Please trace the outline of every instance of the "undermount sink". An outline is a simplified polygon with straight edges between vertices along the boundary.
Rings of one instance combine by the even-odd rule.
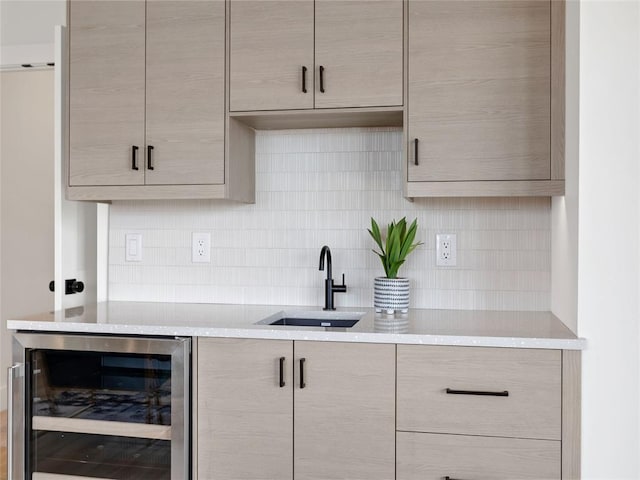
[[[285,326],[316,327],[339,328],[351,328],[364,316],[365,312],[347,312],[325,311],[281,311],[262,320],[256,323],[262,325]]]

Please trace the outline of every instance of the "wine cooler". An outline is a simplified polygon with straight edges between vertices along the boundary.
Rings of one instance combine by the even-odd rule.
[[[8,456],[9,478],[13,480],[88,480],[189,480],[190,424],[190,338],[152,338],[18,333],[13,336],[14,365],[9,368]]]

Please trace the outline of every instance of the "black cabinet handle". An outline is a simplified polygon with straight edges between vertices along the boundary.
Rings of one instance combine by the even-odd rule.
[[[415,138],[414,141],[414,163],[416,166],[419,165],[418,154],[418,142],[419,142],[418,138]]]
[[[132,169],[135,170],[139,170],[138,166],[137,155],[137,154],[139,147],[134,145],[133,147],[132,145]]]
[[[279,384],[280,388],[285,387],[284,372],[285,357],[280,357],[279,362]]]
[[[304,377],[304,370],[306,359],[301,357],[300,362],[300,388],[302,389],[306,387],[306,385]]]
[[[498,391],[494,392],[490,391],[484,391],[462,390],[458,390],[447,388],[446,391],[447,394],[458,395],[469,395],[486,396],[490,396],[509,397],[509,391]]]
[[[441,478],[444,480],[462,480],[460,479],[454,478],[454,477],[445,476]]]
[[[324,70],[325,70],[323,66],[320,66],[319,69],[319,73],[320,91],[321,93],[325,93],[324,86]]]
[[[303,93],[307,93],[306,82],[307,67],[306,66],[302,66],[302,91]]]
[[[150,145],[148,145],[147,148],[147,169],[150,170],[154,170],[152,158],[152,153],[154,149],[154,147]]]

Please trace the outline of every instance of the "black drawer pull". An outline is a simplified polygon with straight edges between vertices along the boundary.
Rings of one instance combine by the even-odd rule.
[[[300,388],[302,389],[306,387],[306,385],[304,377],[304,370],[306,359],[301,357],[300,362]]]
[[[414,141],[414,163],[417,167],[419,165],[418,154],[418,142],[419,142],[418,138],[415,138]]]
[[[457,478],[447,476],[442,477],[443,480],[462,480]]]
[[[306,66],[302,66],[302,91],[303,93],[307,93],[306,82],[307,67]]]
[[[132,169],[135,170],[139,170],[138,165],[137,156],[137,152],[139,148],[139,147],[134,145],[133,147],[132,145]]]
[[[147,147],[147,169],[150,170],[154,170],[152,158],[152,153],[154,149],[154,147],[150,145],[148,146]]]
[[[321,93],[325,93],[324,84],[324,72],[325,68],[322,66],[320,66],[319,69],[319,73],[320,91]]]
[[[500,391],[496,392],[488,391],[459,390],[447,388],[446,391],[447,394],[458,395],[468,395],[487,396],[491,396],[508,397],[510,392],[506,391]],[[454,478],[450,480],[455,480]]]
[[[279,384],[280,388],[285,387],[284,372],[285,357],[280,357],[279,362]]]

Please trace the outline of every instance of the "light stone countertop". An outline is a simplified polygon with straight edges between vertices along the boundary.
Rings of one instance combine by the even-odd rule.
[[[25,331],[125,335],[220,337],[384,343],[553,349],[581,350],[585,348],[586,340],[576,337],[552,312],[524,312],[411,309],[408,314],[392,316],[375,313],[373,309],[345,308],[337,312],[361,312],[365,315],[351,328],[304,327],[255,325],[260,321],[279,312],[305,312],[320,311],[320,307],[170,303],[106,302],[7,321],[7,329]]]

